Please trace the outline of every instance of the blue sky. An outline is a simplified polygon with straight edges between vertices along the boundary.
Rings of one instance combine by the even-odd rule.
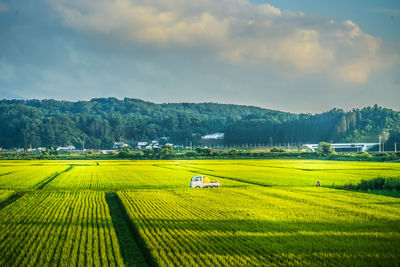
[[[400,1],[355,0],[351,1],[291,1],[201,0],[194,1],[174,0],[165,1],[157,0],[101,0],[93,1],[71,0],[16,0],[10,1],[0,0],[0,98],[47,98],[71,100],[87,100],[94,97],[138,98],[159,103],[168,102],[210,102],[243,104],[294,112],[320,112],[335,108],[349,109],[377,104],[399,110],[400,84]]]

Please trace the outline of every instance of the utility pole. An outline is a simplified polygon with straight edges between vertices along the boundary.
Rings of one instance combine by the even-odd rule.
[[[379,135],[379,151],[381,154],[381,135]]]

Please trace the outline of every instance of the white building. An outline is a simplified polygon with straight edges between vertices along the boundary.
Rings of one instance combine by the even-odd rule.
[[[71,151],[76,149],[75,146],[71,145],[70,146],[62,147],[57,147],[56,150],[59,151]]]
[[[202,139],[223,139],[224,137],[224,133],[215,133],[211,134],[208,134],[204,136],[202,136]]]
[[[331,146],[332,150],[351,149],[351,150],[360,151],[366,151],[370,149],[375,146],[377,146],[380,144],[378,143],[332,143]],[[303,146],[305,146],[312,150],[313,152],[318,151],[319,147],[319,144],[306,144]]]
[[[130,146],[126,143],[122,142],[114,142],[113,149],[120,149],[127,148]]]

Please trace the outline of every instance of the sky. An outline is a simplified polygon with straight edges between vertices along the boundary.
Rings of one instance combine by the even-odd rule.
[[[85,100],[99,97],[136,98],[157,103],[178,102],[208,102],[253,105],[271,109],[300,113],[317,113],[336,108],[347,110],[376,104],[400,111],[400,0],[342,0],[332,1],[310,0],[198,0],[194,1],[170,0],[0,0],[0,98],[34,99]]]

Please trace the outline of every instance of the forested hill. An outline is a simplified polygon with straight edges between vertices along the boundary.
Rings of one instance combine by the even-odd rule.
[[[207,103],[194,104],[186,103],[156,104],[135,99],[100,98],[89,101],[70,102],[66,101],[44,100],[0,100],[0,147],[6,148],[21,147],[53,147],[67,145],[74,145],[80,148],[84,140],[85,147],[96,148],[110,148],[114,141],[148,140],[165,136],[170,137],[170,141],[177,144],[197,143],[202,135],[218,132],[225,132],[225,142],[229,144],[256,143],[292,143],[330,141],[370,141],[376,142],[379,135],[388,140],[388,144],[399,137],[400,125],[400,113],[389,109],[385,109],[377,106],[346,112],[335,109],[325,113],[313,115],[309,114],[295,114],[248,106]]]
[[[209,103],[194,104],[190,103],[155,104],[136,99],[128,99],[120,100],[113,98],[100,98],[89,101],[74,102],[49,100],[0,100],[0,147],[6,148],[21,147],[54,147],[62,145],[74,145],[80,148],[85,141],[85,147],[98,148],[110,148],[114,141],[151,140],[155,138],[165,136],[170,137],[171,142],[183,144],[187,142],[199,140],[201,136],[208,133],[223,132],[227,126],[252,114],[257,114],[281,122],[293,119],[297,115],[255,107]]]

